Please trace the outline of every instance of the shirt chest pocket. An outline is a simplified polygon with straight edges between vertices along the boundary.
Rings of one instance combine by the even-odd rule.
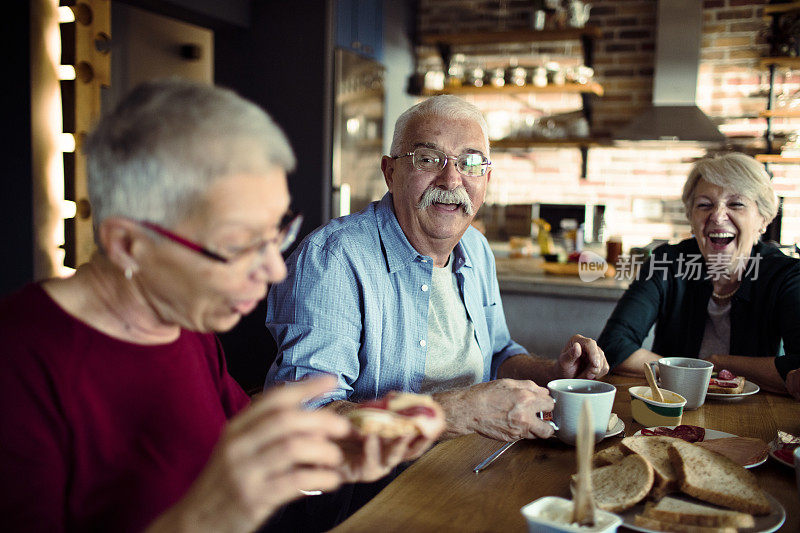
[[[492,349],[491,340],[489,332],[496,320],[499,312],[500,306],[495,303],[482,306],[480,316],[472,317],[478,344],[483,353],[491,353]]]

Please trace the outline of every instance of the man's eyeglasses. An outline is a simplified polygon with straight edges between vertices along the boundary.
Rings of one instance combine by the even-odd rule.
[[[480,177],[485,175],[491,163],[482,153],[463,153],[457,156],[450,156],[439,150],[422,147],[418,147],[414,151],[401,155],[391,157],[395,159],[406,157],[412,157],[412,165],[418,170],[429,172],[439,172],[444,169],[449,158],[454,159],[455,168],[463,175],[469,177]]]
[[[270,246],[276,246],[281,253],[285,252],[296,239],[303,220],[302,214],[287,213],[282,219],[279,226],[279,230],[276,236],[270,239],[263,239],[249,246],[239,249],[232,253],[225,255],[209,249],[197,243],[180,236],[155,223],[144,221],[140,222],[141,225],[153,231],[159,235],[169,240],[201,254],[207,258],[222,263],[232,263],[255,252],[258,256],[262,256]]]

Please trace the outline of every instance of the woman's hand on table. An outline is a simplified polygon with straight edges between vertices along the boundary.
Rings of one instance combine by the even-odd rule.
[[[492,381],[478,384],[468,388],[438,393],[433,396],[444,409],[447,422],[446,437],[450,438],[473,432],[497,440],[508,441],[526,438],[548,438],[554,433],[551,425],[537,417],[537,412],[553,410],[554,403],[547,389],[539,386],[529,380],[499,379]]]
[[[345,437],[352,431],[349,422],[341,416],[326,410],[311,411],[304,408],[304,401],[329,391],[335,386],[335,378],[326,376],[276,387],[266,392],[249,407],[229,422],[205,468],[182,500],[152,524],[148,531],[252,531],[280,506],[303,495],[300,490],[334,490],[345,480],[341,470],[345,462],[345,454],[335,441]]]
[[[593,339],[576,334],[572,336],[558,358],[557,369],[560,378],[598,379],[606,375],[609,370],[609,365],[602,350]]]

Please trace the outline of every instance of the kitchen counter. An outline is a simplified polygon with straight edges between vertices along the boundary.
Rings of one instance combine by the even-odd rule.
[[[557,357],[572,334],[578,334],[597,339],[612,311],[629,284],[629,280],[618,280],[613,277],[602,278],[589,282],[582,281],[578,275],[556,275],[545,273],[542,258],[512,258],[496,257],[497,275],[506,319],[511,337],[533,353],[550,357]]]
[[[615,302],[621,297],[629,284],[629,280],[618,280],[613,277],[600,278],[589,282],[581,280],[578,275],[555,275],[547,273],[543,270],[543,260],[539,258],[516,258],[498,257],[496,260],[498,280],[501,292],[570,298],[601,300]]]

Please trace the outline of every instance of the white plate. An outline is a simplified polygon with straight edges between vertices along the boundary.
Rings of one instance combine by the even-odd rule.
[[[606,431],[605,438],[606,438],[618,435],[624,431],[625,427],[624,421],[620,418],[618,418],[617,423],[610,429]]]
[[[738,436],[729,433],[711,429],[705,429],[705,434],[703,440],[710,440],[722,438],[734,437]],[[765,458],[758,462],[749,464],[743,466],[748,469],[756,467],[766,462],[767,458]],[[657,426],[660,427],[666,427],[672,429],[678,426]],[[641,435],[641,429],[634,434],[634,436]],[[653,430],[657,427],[650,427],[645,429]]]
[[[606,434],[605,434],[604,438],[612,437],[624,432],[625,428],[625,422],[620,418],[618,418],[617,422],[611,429],[607,430]],[[549,438],[556,438],[555,433]]]
[[[755,522],[755,527],[751,528],[744,528],[738,529],[739,533],[769,533],[777,530],[784,523],[786,515],[785,511],[781,504],[769,494],[764,493],[771,506],[771,511],[768,515],[760,516],[754,516]],[[632,530],[649,533],[656,531],[635,525],[634,521],[636,515],[642,513],[645,507],[644,501],[623,513],[618,513],[623,521],[623,526]],[[678,499],[683,499],[687,501],[697,502],[699,501],[683,495],[670,495]]]
[[[756,384],[749,381],[745,381],[745,384],[741,393],[736,394],[714,393],[708,392],[705,397],[716,400],[738,400],[750,395],[756,394],[760,391],[760,387]]]
[[[774,459],[780,463],[790,468],[795,469],[793,464],[782,459],[774,454],[774,451],[779,445],[777,437],[772,441],[768,444],[769,450],[769,455]]]

